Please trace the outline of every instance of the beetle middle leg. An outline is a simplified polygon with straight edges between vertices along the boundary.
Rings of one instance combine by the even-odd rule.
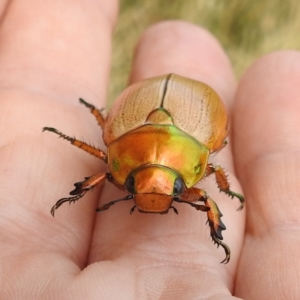
[[[80,103],[84,105],[88,108],[90,108],[91,113],[94,115],[98,123],[102,129],[103,131],[106,120],[102,112],[104,110],[100,110],[96,108],[95,107],[95,106],[87,102],[81,98],[79,98]]]
[[[208,176],[213,173],[215,174],[215,176],[218,187],[220,190],[221,191],[225,193],[232,198],[237,197],[241,203],[239,208],[237,209],[239,210],[243,209],[244,205],[244,198],[241,194],[234,192],[231,190],[230,189],[230,185],[229,183],[226,175],[223,168],[219,166],[213,166],[212,164],[208,164],[206,170],[206,176]]]
[[[226,227],[221,219],[222,215],[216,203],[210,198],[208,196],[204,191],[197,188],[189,188],[182,194],[178,197],[174,198],[174,201],[188,204],[194,207],[195,209],[207,212],[208,222],[210,229],[210,234],[212,239],[217,246],[222,246],[226,254],[225,259],[220,263],[228,263],[230,259],[230,248],[224,243],[221,241],[223,240],[222,231],[226,229]],[[206,205],[201,205],[194,203],[192,203],[198,201],[202,201]]]

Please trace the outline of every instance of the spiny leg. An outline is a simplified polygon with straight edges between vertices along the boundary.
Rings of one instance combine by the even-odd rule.
[[[86,177],[84,181],[75,183],[75,189],[70,192],[70,194],[73,197],[63,198],[57,201],[55,205],[51,208],[51,213],[53,217],[55,212],[63,203],[67,202],[71,203],[76,201],[83,197],[87,191],[91,190],[92,189],[99,184],[103,182],[107,177],[107,173],[99,173],[101,174],[94,175],[90,177]]]
[[[214,166],[211,164],[209,164],[207,165],[206,176],[208,176],[213,173],[215,174],[216,181],[218,186],[220,190],[221,191],[225,193],[232,198],[237,197],[241,203],[239,208],[237,209],[239,210],[243,209],[244,205],[244,198],[241,194],[234,192],[230,190],[230,185],[229,183],[226,175],[223,168],[219,166]]]
[[[103,131],[106,120],[102,113],[102,111],[105,109],[100,110],[96,108],[95,107],[95,106],[87,102],[81,98],[79,98],[80,103],[81,103],[87,107],[90,108],[91,113],[94,115],[99,125],[102,129]]]
[[[73,145],[74,145],[79,148],[98,158],[102,159],[103,161],[107,162],[107,156],[103,151],[84,142],[71,137],[66,135],[54,128],[50,127],[45,127],[44,126],[43,131],[49,131],[55,133],[60,137],[68,141]]]
[[[220,263],[228,263],[230,259],[230,248],[224,243],[220,240],[223,240],[222,231],[226,229],[224,224],[221,219],[222,215],[216,203],[210,198],[207,195],[205,191],[195,188],[191,188],[186,190],[183,194],[180,195],[180,199],[175,197],[174,201],[186,203],[192,206],[198,210],[205,211],[207,212],[208,222],[210,229],[210,234],[212,239],[217,246],[222,246],[225,252],[226,256],[224,260]],[[205,205],[201,205],[193,203],[197,201],[204,202]]]

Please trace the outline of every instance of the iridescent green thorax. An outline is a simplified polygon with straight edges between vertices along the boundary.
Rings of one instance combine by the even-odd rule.
[[[175,170],[182,178],[188,188],[192,186],[201,179],[205,171],[209,155],[209,151],[207,147],[203,145],[187,134],[173,125],[165,125],[149,124],[134,130],[122,136],[110,144],[108,150],[108,161],[109,167],[113,176],[120,184],[124,184],[129,173],[135,169],[147,165],[160,165]]]

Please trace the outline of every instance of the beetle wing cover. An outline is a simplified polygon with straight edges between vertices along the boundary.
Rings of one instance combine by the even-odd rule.
[[[145,80],[145,81],[138,82],[128,87],[115,101],[108,116],[104,132],[103,134],[104,142],[108,145],[117,138],[128,132],[145,124],[145,122],[150,112],[157,108],[159,108],[161,103],[161,99],[164,89],[164,80],[167,76],[162,76]]]
[[[149,79],[136,83],[127,88],[118,98],[114,104],[108,116],[103,135],[104,140],[107,146],[113,141],[124,134],[145,124],[148,116],[152,111],[158,108],[164,108],[170,113],[176,126],[203,144],[212,152],[218,150],[223,144],[228,132],[228,119],[224,105],[217,94],[210,87],[203,83],[173,74],[161,76]]]
[[[224,104],[222,102],[216,92],[207,85],[203,83],[176,75],[172,75],[173,80],[169,80],[168,87],[164,99],[164,108],[168,110],[172,116],[175,125],[192,136],[197,140],[208,147],[211,153],[218,150],[223,144],[228,132],[228,119]]]

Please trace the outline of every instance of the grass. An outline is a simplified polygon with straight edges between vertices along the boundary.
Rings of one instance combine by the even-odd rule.
[[[300,49],[299,29],[300,25],[300,5],[298,0],[255,0],[249,1],[241,0],[120,0],[120,14],[113,40],[113,51],[111,81],[109,96],[110,104],[126,86],[134,48],[139,37],[148,26],[157,22],[170,19],[179,19],[191,22],[205,27],[218,38],[231,59],[237,78],[241,75],[250,64],[261,55],[280,49]]]

